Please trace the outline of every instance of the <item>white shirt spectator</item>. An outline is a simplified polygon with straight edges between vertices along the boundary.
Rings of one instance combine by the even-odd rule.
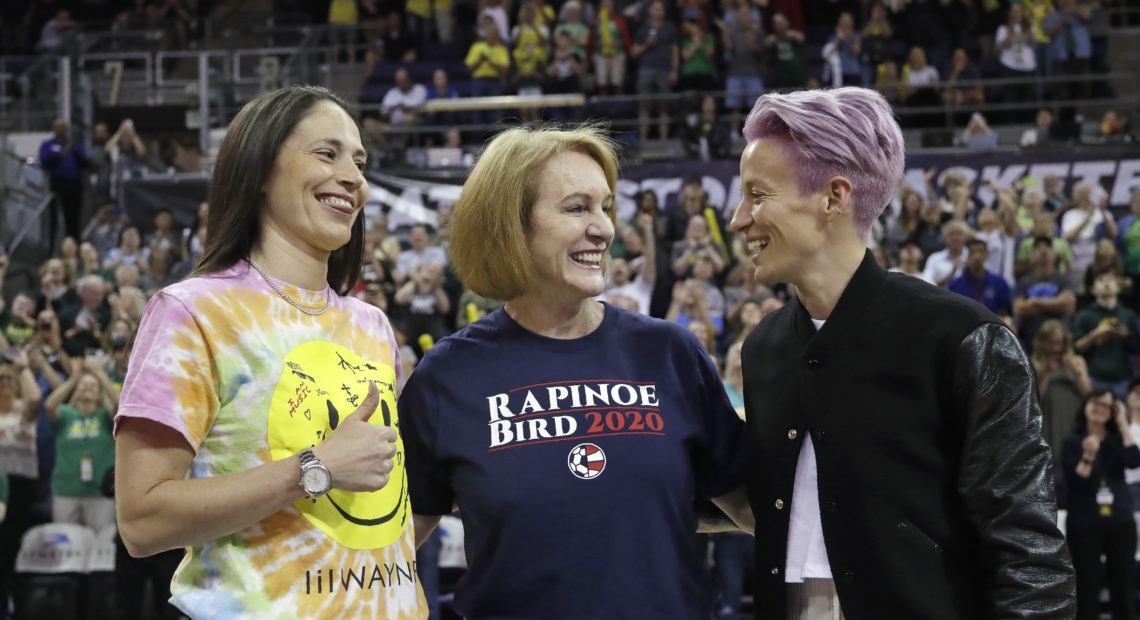
[[[1132,468],[1130,469],[1125,469],[1124,474],[1125,480],[1127,484],[1132,485],[1130,484],[1140,483],[1140,468]],[[1140,424],[1134,423],[1130,423],[1129,429],[1135,441],[1140,441]]]
[[[1088,225],[1084,226],[1074,239],[1070,240],[1073,257],[1070,267],[1071,273],[1082,274],[1093,261],[1097,244],[1096,233],[1097,226],[1103,223],[1104,219],[1099,209],[1093,209],[1091,216],[1084,210],[1075,208],[1066,211],[1061,220],[1061,226],[1062,236],[1066,237],[1083,224],[1089,219]]]
[[[427,99],[427,90],[422,84],[414,84],[406,91],[397,86],[392,87],[384,96],[381,103],[381,112],[389,117],[390,122],[395,125],[404,125],[409,124],[412,117],[408,110],[422,111]]]
[[[652,285],[647,284],[639,278],[622,285],[614,287],[607,290],[598,297],[607,301],[612,297],[626,297],[635,301],[638,307],[638,312],[644,315],[649,315],[649,311],[653,289]]]
[[[440,246],[426,246],[422,251],[417,251],[413,249],[405,250],[398,255],[396,263],[396,273],[407,275],[413,274],[417,268],[423,265],[431,263],[436,263],[445,268],[447,264],[447,259],[446,254]]]
[[[907,85],[919,87],[934,86],[939,83],[939,73],[933,66],[927,65],[923,69],[915,71],[911,70],[908,74]]]
[[[961,274],[965,266],[968,250],[963,249],[957,262],[949,256],[949,251],[944,249],[933,253],[927,258],[923,273],[923,279],[936,284],[950,276],[944,285]]]
[[[1016,283],[1013,268],[1016,251],[1016,239],[1008,236],[1000,228],[989,232],[979,231],[974,236],[987,242],[988,256],[985,266],[986,270],[1002,276],[1012,288]]]
[[[999,60],[1002,65],[1011,69],[1022,72],[1033,72],[1036,68],[1036,62],[1034,46],[1035,42],[1032,32],[1022,32],[1020,25],[1016,25],[1012,30],[1007,25],[1003,25],[998,28],[996,35],[996,42],[1000,49],[1005,40],[1012,38],[1012,45],[1000,51]]]

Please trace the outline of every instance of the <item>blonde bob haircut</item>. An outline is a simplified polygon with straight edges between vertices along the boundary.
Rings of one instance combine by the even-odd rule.
[[[535,289],[537,276],[527,243],[527,234],[534,206],[540,192],[543,168],[552,157],[567,152],[581,152],[597,162],[605,175],[611,194],[615,191],[618,174],[617,147],[601,126],[584,126],[572,129],[561,129],[550,127],[509,129],[496,136],[487,146],[472,170],[453,209],[450,245],[450,260],[457,275],[464,285],[479,295],[493,299],[508,301]],[[609,217],[616,223],[615,213],[611,208]]]

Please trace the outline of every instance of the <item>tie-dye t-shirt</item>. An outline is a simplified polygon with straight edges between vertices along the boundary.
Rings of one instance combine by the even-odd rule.
[[[399,429],[395,391],[399,378],[398,350],[389,322],[380,311],[356,299],[335,297],[329,310],[314,317],[303,313],[278,296],[246,262],[212,275],[190,279],[166,288],[151,300],[141,322],[120,402],[117,421],[125,417],[147,418],[178,431],[195,451],[189,477],[202,478],[242,472],[318,444],[365,398],[369,381],[378,385],[381,401],[370,421]],[[227,537],[189,548],[172,582],[172,603],[194,618],[314,618],[421,619],[428,614],[415,572],[414,538],[401,439],[388,486],[370,494],[335,490],[315,501],[307,497],[253,526]],[[307,291],[275,281],[285,292],[306,307],[317,309],[324,305],[325,293]]]

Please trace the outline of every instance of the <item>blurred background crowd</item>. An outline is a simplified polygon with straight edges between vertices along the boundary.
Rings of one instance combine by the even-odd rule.
[[[322,82],[359,103],[373,173],[437,167],[460,176],[483,140],[501,127],[521,122],[605,120],[632,159],[731,161],[740,153],[740,124],[757,96],[768,91],[858,84],[878,89],[893,102],[915,148],[988,151],[1008,147],[1028,154],[1132,144],[1138,100],[1134,93],[1140,10],[1126,0],[480,0],[348,0],[253,2],[230,0],[11,0],[0,6],[0,102],[3,136],[34,136],[33,153],[5,153],[3,254],[0,261],[0,620],[7,617],[7,595],[23,596],[13,563],[24,533],[42,522],[73,522],[98,531],[113,527],[111,423],[138,321],[150,297],[192,271],[206,241],[208,204],[174,204],[152,194],[145,209],[127,209],[124,187],[140,179],[208,178],[214,131],[254,92],[288,81]],[[1127,206],[1110,204],[1109,188],[1057,174],[1023,175],[1005,182],[981,181],[951,170],[929,169],[921,182],[904,181],[872,232],[871,247],[882,266],[971,297],[1003,317],[1031,355],[1038,375],[1046,438],[1058,455],[1093,391],[1103,388],[1128,407],[1132,431],[1140,435],[1137,355],[1140,351],[1140,186],[1130,190]],[[681,178],[679,192],[640,191],[618,224],[604,298],[612,304],[679,323],[694,331],[720,369],[731,400],[742,408],[740,345],[750,330],[796,292],[756,284],[739,239],[724,226],[731,212],[712,204],[699,174]],[[441,203],[429,222],[389,226],[387,206],[368,220],[363,277],[352,293],[390,314],[408,374],[431,344],[502,305],[464,289],[448,266],[449,203]],[[126,618],[166,617],[161,584],[179,558],[138,561],[120,553],[116,613]],[[720,618],[747,616],[750,539],[731,534],[702,539],[723,588]],[[37,234],[20,240],[15,213],[33,203]],[[138,579],[154,576],[146,608]],[[438,538],[434,557],[421,558],[421,571],[438,564]],[[40,174],[44,201],[35,202],[35,174]],[[1064,476],[1058,476],[1061,507],[1067,509]],[[131,88],[144,65],[147,87]],[[180,120],[165,123],[172,104]],[[1127,477],[1140,490],[1140,470]]]

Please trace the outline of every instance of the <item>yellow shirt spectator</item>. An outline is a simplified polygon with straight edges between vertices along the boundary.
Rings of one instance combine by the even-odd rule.
[[[1045,34],[1042,24],[1045,18],[1054,10],[1052,0],[1023,0],[1023,7],[1031,22],[1036,41],[1040,43],[1048,43],[1051,38]]]
[[[484,78],[499,78],[503,75],[496,67],[500,67],[504,72],[511,62],[508,49],[503,44],[491,45],[484,41],[477,41],[470,49],[465,60],[465,64],[472,73],[472,77],[477,79]]]
[[[407,12],[422,18],[428,19],[432,17],[432,0],[406,0],[405,9]]]
[[[358,20],[357,6],[355,0],[331,0],[329,11],[329,23],[337,25],[356,25]]]

